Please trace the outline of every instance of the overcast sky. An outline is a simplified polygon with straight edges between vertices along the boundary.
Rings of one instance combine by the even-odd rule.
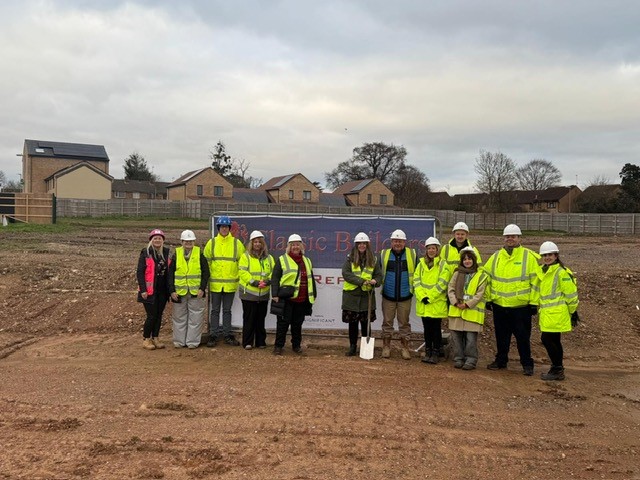
[[[0,118],[0,169],[11,179],[19,179],[23,141],[29,139],[105,145],[110,158],[110,175],[122,179],[124,158],[137,150],[162,180],[171,181],[186,172],[209,165],[208,152],[222,139],[230,155],[250,162],[249,175],[264,178],[298,172],[324,185],[324,173],[351,157],[353,148],[375,140],[407,147],[407,161],[427,173],[433,190],[466,193],[474,191],[476,176],[473,167],[480,149],[505,153],[519,165],[540,157],[550,161],[560,169],[564,183],[585,186],[599,175],[617,184],[623,164],[640,162],[640,1],[466,1],[372,0],[350,1],[228,1],[200,0],[162,1],[3,1],[0,7]]]

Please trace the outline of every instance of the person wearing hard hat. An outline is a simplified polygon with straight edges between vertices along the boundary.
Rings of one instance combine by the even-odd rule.
[[[272,314],[273,312],[273,303],[281,307],[281,313],[277,315],[276,334],[273,355],[282,355],[287,332],[291,327],[291,342],[293,351],[298,354],[304,353],[301,346],[302,336],[302,326],[305,316],[312,314],[312,307],[317,295],[316,285],[313,273],[311,260],[305,256],[304,244],[301,237],[297,233],[289,236],[285,254],[280,256],[274,267],[271,286],[272,302]]]
[[[472,247],[475,252],[478,264],[481,265],[482,261],[479,251],[476,247],[472,246],[468,238],[469,232],[469,228],[465,222],[457,222],[452,229],[453,237],[444,246],[440,251],[440,258],[446,261],[448,267],[452,272],[458,267],[460,260],[460,252],[463,248]]]
[[[489,275],[491,291],[490,301],[487,305],[487,309],[492,309],[494,322],[497,351],[495,360],[486,367],[491,370],[495,370],[507,368],[509,349],[512,335],[516,337],[516,342],[524,375],[532,377],[534,370],[534,362],[531,356],[530,338],[531,334],[531,319],[536,310],[533,300],[532,284],[537,273],[539,255],[535,252],[522,246],[521,241],[522,232],[516,224],[509,224],[503,230],[504,246],[492,255],[483,266],[484,271]]]
[[[479,269],[476,252],[472,247],[468,246],[460,250],[460,262],[452,276],[448,286],[448,295],[450,303],[448,314],[448,324],[451,335],[454,354],[454,367],[466,370],[472,370],[476,368],[478,357],[477,339],[479,333],[483,331],[485,312],[485,301],[488,291],[488,275]]]
[[[239,294],[243,308],[242,344],[245,349],[266,348],[266,336],[265,321],[270,294],[271,277],[274,267],[274,259],[268,252],[267,246],[262,232],[255,230],[251,234],[244,253],[239,262]]]
[[[138,286],[138,296],[137,301],[143,303],[146,314],[146,318],[143,329],[143,348],[150,350],[166,348],[164,344],[159,341],[159,333],[161,326],[163,313],[169,298],[169,285],[167,271],[171,261],[169,248],[164,246],[165,234],[161,229],[154,229],[149,234],[149,243],[140,253],[136,275]]]
[[[209,278],[209,270],[208,263],[201,250],[195,243],[196,237],[193,231],[185,229],[180,236],[181,246],[175,249],[169,270],[169,286],[170,296],[173,303],[172,315],[173,323],[173,343],[175,348],[182,348],[187,347],[191,349],[197,348],[200,344],[205,310],[206,306],[205,293]]]
[[[382,297],[383,322],[382,327],[383,342],[382,357],[389,358],[391,340],[394,329],[394,319],[397,318],[399,335],[402,346],[402,357],[408,361],[411,357],[409,346],[411,328],[409,319],[413,294],[413,276],[415,268],[417,255],[414,249],[406,248],[406,233],[399,229],[392,232],[391,237],[391,249],[383,249],[380,253],[380,261],[383,276]]]
[[[239,260],[245,251],[244,245],[230,233],[232,223],[230,217],[221,214],[216,221],[217,235],[208,241],[204,250],[205,257],[209,263],[210,274],[209,283],[210,310],[209,327],[209,338],[206,346],[210,348],[215,347],[219,338],[223,337],[225,344],[236,346],[240,344],[232,333],[232,305],[239,281],[238,266]],[[222,309],[222,324],[220,324],[220,313]]]
[[[438,250],[441,244],[437,238],[429,237],[425,242],[425,255],[417,264],[413,277],[414,292],[416,297],[416,315],[422,318],[425,344],[425,355],[422,362],[436,365],[439,361],[439,356],[442,340],[442,319],[447,316],[447,299],[446,292],[451,273],[445,260],[438,255]]]
[[[575,277],[571,271],[559,259],[559,249],[556,244],[550,241],[546,241],[541,244],[539,252],[542,258],[543,265],[538,271],[534,283],[535,300],[538,307],[539,323],[541,334],[541,340],[547,352],[551,362],[551,367],[549,371],[541,374],[541,378],[548,381],[565,380],[563,361],[563,347],[561,341],[561,333],[572,331],[572,326],[576,326],[579,320],[577,309],[579,301]]]
[[[355,356],[357,351],[358,328],[360,328],[361,336],[365,337],[370,335],[370,323],[376,320],[376,306],[374,288],[380,286],[382,279],[382,274],[380,266],[372,250],[369,237],[363,232],[359,232],[354,239],[355,244],[342,267],[342,276],[344,280],[342,296],[342,321],[348,324],[350,346],[346,356]]]

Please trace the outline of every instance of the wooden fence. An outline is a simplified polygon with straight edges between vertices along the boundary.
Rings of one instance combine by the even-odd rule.
[[[50,194],[45,195],[41,194],[15,193],[10,193],[4,192],[0,194],[0,214],[10,221],[17,221],[26,223],[47,224],[55,223],[56,217],[56,201],[54,196]]]
[[[171,201],[165,200],[141,200],[125,199],[91,200],[57,199],[57,215],[63,217],[94,217],[118,215],[129,216],[153,216],[177,218],[181,217],[188,218],[207,219],[213,214],[223,212],[246,213],[278,213],[410,216],[432,216],[439,220],[439,227],[449,227],[462,220],[473,230],[502,230],[508,223],[517,223],[523,230],[536,231],[559,231],[580,234],[615,235],[635,235],[640,233],[640,213],[620,214],[546,213],[469,213],[451,210],[407,209],[388,207],[341,207],[312,204],[281,204],[229,203],[206,200]]]

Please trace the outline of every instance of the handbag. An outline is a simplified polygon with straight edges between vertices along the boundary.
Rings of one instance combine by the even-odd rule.
[[[276,302],[272,300],[270,306],[270,313],[277,316],[283,316],[284,314],[285,303],[284,300],[279,300],[281,301]]]
[[[278,290],[278,297],[284,299],[293,297],[295,291],[295,287],[293,286],[280,286]]]

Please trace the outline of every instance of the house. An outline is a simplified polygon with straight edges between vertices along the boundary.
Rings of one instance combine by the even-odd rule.
[[[276,203],[280,204],[289,203],[311,203],[318,204],[320,200],[320,189],[300,173],[297,173],[289,175],[274,177],[266,182],[259,188],[267,193],[270,203]]]
[[[111,187],[108,188],[109,195],[105,197],[105,181],[109,177],[109,158],[103,145],[96,145],[33,140],[25,139],[22,157],[22,177],[24,181],[24,193],[40,194],[54,193],[61,198],[73,198],[102,199],[111,197]],[[73,184],[71,180],[82,182]],[[68,169],[75,166],[75,169]]]
[[[233,185],[218,173],[211,167],[205,167],[194,171],[188,172],[166,186],[168,200],[207,199],[214,199],[229,200],[233,198]]]
[[[122,179],[113,179],[111,190],[112,192],[112,198],[127,199],[167,199],[167,190],[168,182],[158,182],[134,180]]]
[[[454,201],[448,192],[429,192],[421,195],[422,204],[422,208],[426,209],[441,210],[448,210],[453,209],[453,205]]]
[[[456,194],[453,196],[452,209],[459,211],[474,212],[478,213],[486,211],[489,205],[489,195],[485,193],[472,193],[470,194]]]
[[[619,200],[623,190],[621,184],[611,184],[607,185],[592,185],[586,188],[579,196],[576,201],[576,206],[575,211],[585,213],[611,213],[621,211],[619,204]]]
[[[569,186],[551,187],[544,190],[522,191],[514,191],[509,193],[513,198],[513,202],[524,212],[538,212],[569,213],[575,210],[575,200],[582,192],[576,185]]]
[[[358,180],[347,182],[335,189],[332,193],[344,196],[349,206],[394,206],[394,193],[378,179],[366,179],[364,180]]]

